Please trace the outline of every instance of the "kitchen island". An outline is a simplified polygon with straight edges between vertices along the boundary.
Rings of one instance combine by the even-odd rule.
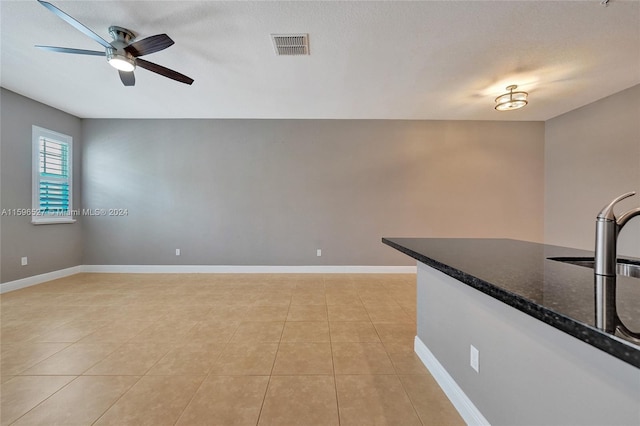
[[[640,425],[640,347],[633,339],[597,328],[594,274],[592,269],[551,260],[560,257],[594,257],[592,252],[520,241],[499,239],[461,239],[383,238],[384,243],[418,260],[416,351],[468,423],[515,424],[633,424]],[[618,276],[615,283],[616,297],[615,308],[620,319],[629,330],[640,331],[640,279]],[[472,349],[478,349],[478,372],[469,365]]]

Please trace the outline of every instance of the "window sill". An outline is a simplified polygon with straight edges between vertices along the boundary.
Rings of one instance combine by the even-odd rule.
[[[32,218],[31,223],[34,225],[38,225],[59,224],[69,224],[74,223],[77,221],[76,220],[68,217],[52,218],[38,217],[40,218]]]

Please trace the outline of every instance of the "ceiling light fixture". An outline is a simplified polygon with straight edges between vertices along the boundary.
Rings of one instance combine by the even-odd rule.
[[[511,85],[506,87],[509,92],[499,96],[495,100],[496,104],[495,109],[499,111],[506,111],[518,109],[523,107],[528,104],[527,98],[529,93],[522,91],[513,92],[517,87],[517,85]]]
[[[119,70],[125,72],[130,72],[134,71],[135,67],[135,62],[134,58],[129,55],[131,54],[125,53],[126,54],[119,53],[113,48],[106,48],[106,54],[107,60],[110,65]]]

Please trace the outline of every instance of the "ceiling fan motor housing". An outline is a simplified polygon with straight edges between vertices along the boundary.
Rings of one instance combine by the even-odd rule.
[[[109,26],[109,32],[114,41],[110,43],[112,47],[106,49],[106,57],[109,64],[122,71],[129,72],[133,71],[135,68],[135,57],[124,49],[127,46],[135,39],[135,34],[131,31],[122,27],[116,26]]]
[[[135,39],[136,35],[131,31],[125,28],[117,26],[110,26],[108,30],[110,35],[111,35],[115,42],[122,42],[124,46],[129,44]]]

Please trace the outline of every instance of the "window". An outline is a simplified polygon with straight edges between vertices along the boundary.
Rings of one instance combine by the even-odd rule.
[[[32,223],[37,224],[62,223],[73,223],[72,208],[72,137],[33,125],[32,134],[33,179],[32,184]]]

